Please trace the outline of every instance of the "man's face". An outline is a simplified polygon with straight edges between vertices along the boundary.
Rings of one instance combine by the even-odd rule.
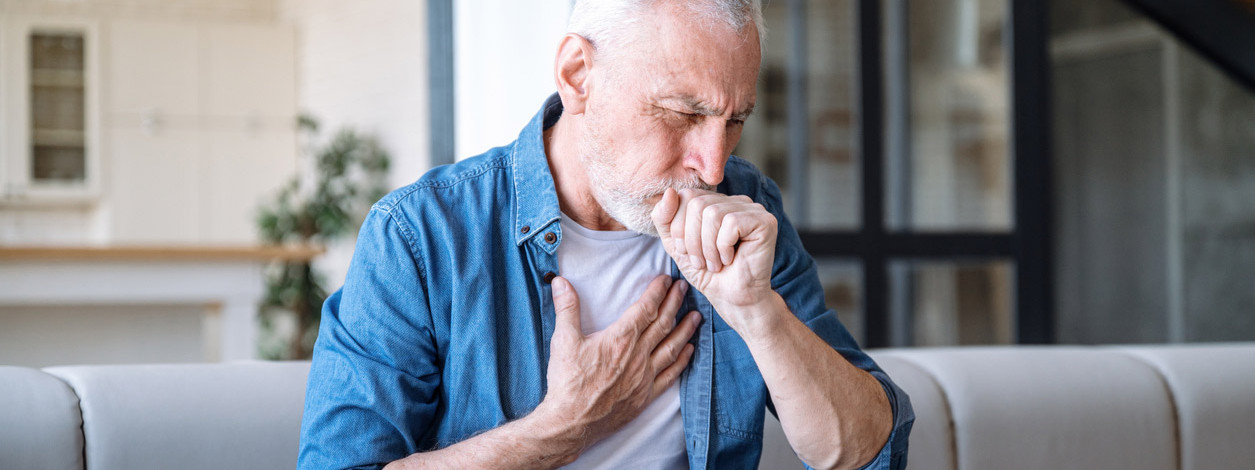
[[[689,20],[686,9],[667,1],[639,24],[639,36],[614,57],[597,57],[594,66],[596,88],[586,105],[584,133],[579,150],[595,197],[606,212],[630,230],[656,236],[649,214],[665,188],[712,188],[723,180],[724,167],[741,134],[742,124],[754,106],[760,54],[756,29],[752,24],[742,33],[723,25],[709,29]]]

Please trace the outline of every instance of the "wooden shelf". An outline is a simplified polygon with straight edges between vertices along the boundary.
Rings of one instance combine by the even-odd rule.
[[[89,260],[112,261],[126,260],[143,261],[231,261],[246,260],[269,261],[308,261],[325,252],[325,248],[318,246],[0,246],[0,261],[24,260],[29,261]]]

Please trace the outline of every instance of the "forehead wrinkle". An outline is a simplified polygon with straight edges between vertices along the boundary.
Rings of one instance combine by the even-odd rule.
[[[667,98],[669,100],[677,101],[688,110],[700,115],[709,116],[721,116],[725,113],[715,107],[707,104],[705,101],[698,97],[686,94],[681,94],[676,96]],[[735,112],[730,116],[734,119],[745,119],[752,113],[755,106],[755,103],[751,103],[743,109]]]

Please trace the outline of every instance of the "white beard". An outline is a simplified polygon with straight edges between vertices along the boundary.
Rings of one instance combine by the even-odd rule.
[[[711,186],[700,181],[696,175],[686,180],[667,178],[650,181],[634,181],[631,174],[621,170],[615,162],[613,149],[609,149],[601,134],[601,120],[589,111],[586,115],[584,138],[581,144],[580,155],[594,198],[610,216],[631,231],[652,236],[658,236],[651,215],[654,205],[650,200],[660,195],[668,188],[678,190],[688,188],[712,190]]]

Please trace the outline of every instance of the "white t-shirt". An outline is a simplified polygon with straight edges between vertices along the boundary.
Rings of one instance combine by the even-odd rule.
[[[628,307],[637,301],[651,281],[660,274],[670,274],[670,259],[663,249],[658,238],[627,231],[594,231],[581,226],[564,215],[560,220],[563,240],[557,251],[559,274],[572,284],[580,299],[581,328],[585,334],[603,330],[619,318]],[[614,434],[588,448],[575,462],[565,467],[571,469],[607,469],[616,468],[687,469],[687,457],[677,381],[643,410],[639,416]]]

